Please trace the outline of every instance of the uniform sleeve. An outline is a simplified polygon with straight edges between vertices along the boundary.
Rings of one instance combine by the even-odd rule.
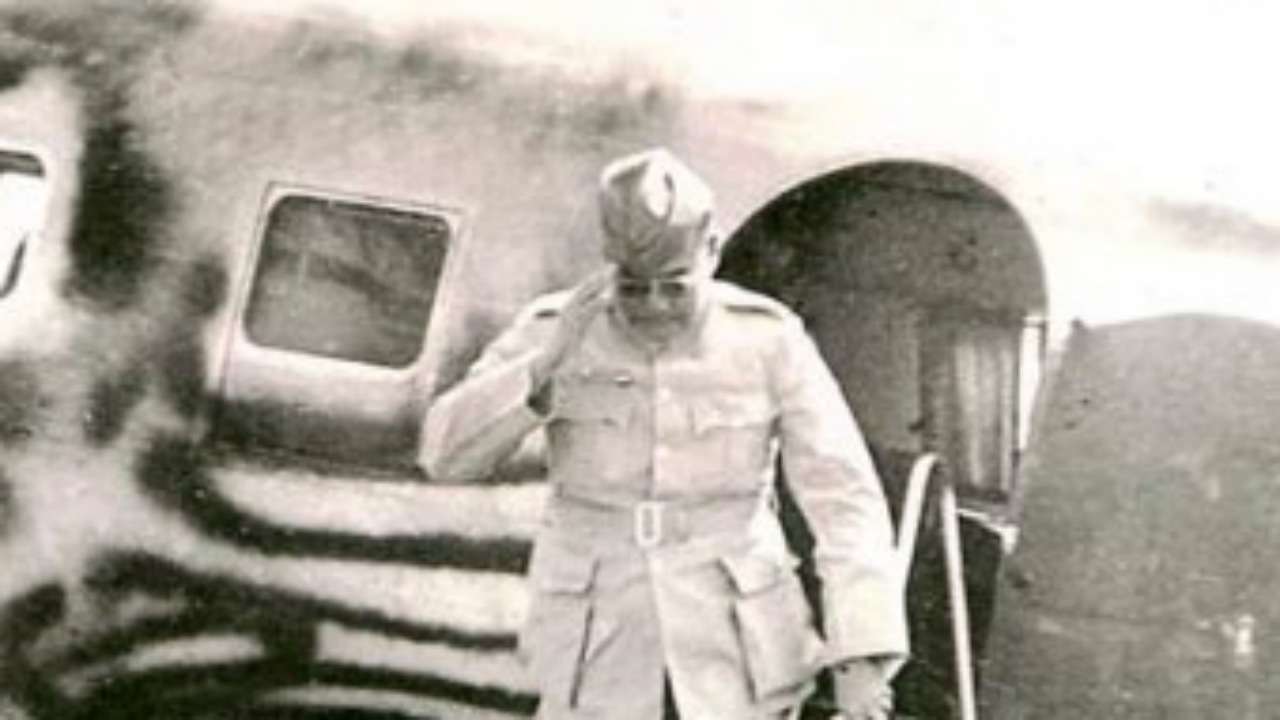
[[[430,478],[448,482],[460,482],[484,478],[520,446],[522,440],[546,419],[529,405],[533,390],[530,370],[533,356],[543,342],[547,321],[527,309],[509,328],[490,344],[461,381],[434,401],[424,419],[418,462]]]
[[[781,409],[780,422],[781,457],[788,484],[815,537],[814,561],[823,586],[824,623],[831,664],[850,658],[874,656],[904,657],[908,651],[903,578],[894,552],[891,522],[883,491],[865,441],[833,375],[798,319],[791,317],[781,338],[774,379]]]

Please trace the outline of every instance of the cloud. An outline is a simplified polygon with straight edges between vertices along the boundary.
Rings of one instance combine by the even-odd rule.
[[[1164,199],[1150,201],[1148,212],[1153,222],[1168,229],[1179,242],[1192,249],[1232,253],[1273,255],[1280,250],[1280,225],[1264,222],[1250,214],[1235,208],[1215,204],[1180,202]]]

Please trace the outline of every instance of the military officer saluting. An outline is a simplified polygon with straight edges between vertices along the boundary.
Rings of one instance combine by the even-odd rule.
[[[796,316],[775,301],[713,279],[722,243],[714,228],[712,194],[700,178],[665,150],[650,150],[613,161],[602,171],[599,196],[605,268],[571,290],[537,299],[487,348],[463,381],[435,401],[425,422],[421,461],[432,478],[459,481],[484,477],[536,428],[547,432],[550,492],[529,572],[533,595],[521,645],[540,687],[540,718],[735,720],[794,717],[822,666],[835,666],[837,703],[850,720],[887,717],[892,702],[886,680],[907,650],[901,579],[893,561],[889,513],[864,441],[832,375]],[[815,628],[775,511],[775,465],[779,455],[790,487],[816,538],[815,563],[822,579],[824,628]]]

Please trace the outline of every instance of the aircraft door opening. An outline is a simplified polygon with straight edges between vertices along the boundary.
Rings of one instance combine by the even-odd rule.
[[[1012,510],[1019,468],[1045,348],[1046,289],[1039,251],[1019,213],[994,190],[958,170],[916,162],[880,162],[838,170],[790,189],[752,216],[729,242],[720,275],[724,278],[777,297],[801,315],[849,399],[879,467],[891,505],[898,513],[911,467],[923,453],[933,452],[959,493],[963,519],[959,532],[963,540],[973,657],[981,661],[991,617],[995,575],[1004,554],[1003,524]],[[895,683],[902,711],[920,717],[956,717],[954,650],[936,513],[927,513],[907,592],[914,657]],[[811,540],[783,493],[783,518],[794,546],[804,555]]]
[[[1024,221],[1010,204],[983,183],[950,168],[911,162],[882,162],[840,170],[798,186],[776,199],[750,219],[727,246],[721,276],[778,297],[801,315],[837,375],[878,459],[937,451],[966,501],[1003,503],[1012,493],[1043,350],[1046,312],[1045,283],[1038,250]]]

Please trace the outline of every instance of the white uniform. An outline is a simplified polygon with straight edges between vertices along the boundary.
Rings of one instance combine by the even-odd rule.
[[[881,488],[862,436],[839,389],[797,317],[774,300],[716,281],[704,312],[689,331],[657,352],[634,338],[613,311],[602,312],[552,380],[549,410],[544,416],[531,407],[530,359],[553,329],[564,294],[539,298],[486,350],[463,382],[440,398],[428,413],[423,446],[424,465],[434,478],[456,480],[483,478],[532,431],[546,426],[552,491],[530,569],[535,595],[521,643],[541,686],[540,718],[659,719],[665,672],[684,720],[772,718],[803,700],[819,667],[851,657],[907,654],[902,584],[893,559],[890,521]],[[779,453],[791,489],[816,538],[815,560],[822,581],[825,628],[816,632],[774,509],[774,475]]]

